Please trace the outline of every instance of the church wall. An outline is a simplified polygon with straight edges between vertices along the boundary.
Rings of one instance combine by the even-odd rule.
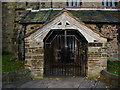
[[[102,45],[101,46],[97,46],[97,43],[100,43],[98,42],[94,43],[93,44],[92,42],[93,46],[89,46],[88,49],[88,63],[87,61],[88,69],[88,75],[87,76],[91,78],[95,77],[99,77],[101,70],[103,70],[107,68],[107,55],[106,51],[107,53],[106,49],[107,51],[106,44],[107,43],[103,43],[105,42],[101,43]]]
[[[34,77],[43,78],[44,76],[44,49],[43,42],[38,42],[34,40],[33,42],[33,40],[29,40],[25,39],[25,60],[26,62],[25,67],[30,69],[32,72]],[[88,50],[87,57],[88,55],[86,70],[87,68],[86,75],[87,73],[87,77],[92,78],[99,77],[100,75],[100,71],[106,69],[107,65],[107,58],[106,43],[104,42],[96,42],[92,44],[94,45],[92,46],[88,46]],[[95,43],[102,43],[102,46],[94,46]]]
[[[25,68],[29,68],[32,72],[33,76],[37,78],[37,77],[42,78],[43,78],[43,74],[44,62],[44,52],[43,45],[40,44],[42,43],[34,41],[32,42],[25,40],[25,62],[26,60]]]
[[[113,24],[101,24],[101,27],[100,24],[99,25],[97,24],[98,25],[94,24],[88,24],[89,26],[98,32],[102,33],[104,36],[111,38],[111,40],[107,42],[107,52],[108,60],[115,61],[115,60],[119,60],[118,55],[119,57],[118,53],[119,55],[118,44],[118,32],[117,34],[119,27],[120,29],[120,26],[116,24],[117,25]],[[100,28],[98,27],[100,26]]]
[[[43,25],[41,24],[30,24],[26,25],[26,35],[38,29]]]
[[[102,24],[101,30],[98,26],[98,23],[97,25],[95,24],[86,24],[96,31],[99,32],[105,36],[110,38],[113,40],[108,41],[107,44],[107,54],[108,60],[115,61],[115,60],[119,60],[118,56],[119,56],[118,44],[118,40],[116,39],[118,39],[118,35],[117,30],[120,28],[119,25],[111,24]],[[40,28],[41,24],[30,24],[32,25],[27,25],[26,32],[26,34],[30,33],[30,32],[35,30],[36,28]],[[31,29],[31,27],[34,27],[34,29]]]
[[[15,18],[19,16],[20,16],[20,13],[18,12],[22,12],[25,10],[20,10],[20,8],[26,9],[24,8],[31,8],[36,9],[43,6],[39,6],[41,5],[37,3],[37,7],[35,2],[32,6],[32,3],[28,3],[26,6],[26,3],[24,3],[18,4],[18,7],[16,11],[16,17],[15,16],[15,9],[14,3],[8,3],[10,4],[5,4],[9,6],[6,6],[4,7],[3,12],[3,21],[4,19],[3,26],[4,24],[3,28],[4,32],[3,30],[3,49],[7,49],[5,50],[8,51],[13,52],[12,45],[12,39],[14,32],[13,30],[18,30],[18,31],[23,27],[19,24],[14,22]],[[25,66],[26,68],[30,68],[31,71],[33,71],[33,75],[41,77],[43,77],[44,61],[44,52],[43,43],[41,42],[31,43],[31,41],[29,41],[25,40],[25,60],[26,62]],[[120,56],[119,54],[120,54],[118,49],[117,32],[118,28],[120,28],[118,25],[110,24],[103,24],[102,28],[101,26],[101,31],[97,26],[96,28],[96,24],[88,24],[90,27],[100,32],[105,36],[112,38],[114,40],[109,41],[107,45],[108,49],[107,50],[107,56],[109,60],[119,60],[118,56]],[[103,46],[101,47],[88,47],[88,70],[87,72],[89,76],[93,74],[93,71],[97,76],[98,74],[98,72],[106,67],[107,64],[105,63],[107,62],[105,50],[107,49]],[[27,34],[41,27],[41,24],[31,24],[26,26],[26,34]],[[100,6],[95,5],[95,2],[94,5],[89,3],[90,4],[85,3],[84,2],[82,7],[92,7],[90,6],[97,7],[101,7],[101,4],[98,5]],[[56,8],[62,7],[66,7],[65,4],[66,3],[56,3],[52,5],[54,6],[52,7],[58,7]],[[45,7],[51,7],[50,5],[52,4],[48,3],[45,3]],[[94,66],[96,67],[93,67]]]
[[[27,8],[31,8],[35,10],[39,9],[40,5],[39,6],[39,2],[28,2],[26,6]]]
[[[39,8],[49,8],[53,7],[53,4],[50,2],[42,2],[38,4],[40,5]]]
[[[66,2],[53,2],[53,8],[66,8],[67,7]]]
[[[105,7],[102,2],[96,2],[96,0],[95,1],[93,0],[93,2],[84,2],[84,1],[80,3],[82,4],[78,7],[79,6],[70,6],[72,7],[68,6],[67,7],[67,2],[52,2],[52,5],[51,2],[42,2],[40,6],[42,6],[39,8],[49,8],[47,7],[52,8],[50,7],[57,8],[67,8],[65,7],[70,8],[120,8],[120,2],[117,2],[117,5],[114,7],[111,6],[107,7],[109,6]]]
[[[29,8],[36,9],[45,8],[49,8],[54,7],[55,9],[55,7],[59,8],[60,7],[64,8],[67,7],[65,2],[60,3],[58,2],[54,3],[48,2],[41,2],[43,3],[35,2],[15,2],[17,3],[13,2],[6,2],[6,4],[1,3],[3,4],[3,11],[2,9],[3,13],[2,11],[3,15],[3,22],[4,20],[3,25],[3,29],[4,39],[6,39],[6,42],[3,42],[3,47],[5,51],[13,52],[11,51],[12,49],[12,38],[14,31],[14,23],[16,22],[14,22],[22,13],[23,11],[24,13],[24,10]],[[91,7],[89,8],[94,7],[99,8],[99,7],[103,8],[102,3],[97,3],[95,2],[91,3],[83,2],[81,6],[80,5],[80,9],[82,7]],[[116,8],[119,8],[120,6],[120,2],[118,2],[118,4]],[[76,7],[71,7],[74,8],[78,8]],[[10,44],[9,45],[9,46],[6,45]],[[110,8],[112,7],[107,7]]]
[[[16,3],[16,7],[14,8],[19,9],[25,9],[26,7],[26,3],[24,2],[18,2],[20,3]]]
[[[119,35],[118,33],[118,40],[119,38],[118,43],[118,57],[120,61],[120,28],[118,31]]]
[[[15,12],[14,7],[15,9],[15,3],[11,3],[13,2],[9,3],[2,3],[2,46],[3,52],[8,52],[13,54],[14,53],[13,50],[13,44],[12,46],[13,42],[13,38],[14,30],[14,26]]]
[[[25,67],[30,69],[32,71],[34,76],[36,77],[43,78],[44,74],[44,46],[42,41],[44,40],[35,41],[38,39],[34,40],[29,38],[25,38],[25,60],[26,62]],[[88,77],[93,77],[91,78],[98,77],[100,75],[100,71],[104,69],[106,69],[107,65],[107,53],[106,42],[94,41],[96,42],[91,42],[88,44],[92,43],[92,45],[89,45],[88,48],[87,58],[86,73]],[[27,25],[27,27],[31,29],[30,27],[34,26],[35,24],[31,25]],[[30,29],[29,31],[31,31]],[[40,37],[39,38],[40,40]]]
[[[46,8],[67,8],[65,7],[69,8],[69,6],[67,6],[67,2],[18,2],[20,3],[16,3],[16,7],[17,6],[16,8],[20,8],[19,9],[21,8],[22,9],[25,8],[23,9],[30,8],[34,9],[37,10],[35,9]],[[72,8],[79,8],[79,7],[82,8],[104,8],[104,7],[103,3],[101,2],[96,2],[93,0],[93,2],[84,2],[84,1],[80,3],[82,4],[78,7],[78,6],[72,6]],[[111,7],[105,7],[106,8],[120,8],[120,2],[117,2],[117,5],[114,7],[109,6]]]
[[[101,8],[99,7],[103,8],[104,7],[101,2],[83,2],[81,7],[85,7],[86,8],[90,7],[95,8]]]

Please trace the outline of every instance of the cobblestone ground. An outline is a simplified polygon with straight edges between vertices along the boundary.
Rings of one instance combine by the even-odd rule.
[[[95,88],[105,88],[108,86],[104,83],[96,80],[91,80],[83,78],[45,78],[43,79],[38,79],[30,81],[23,83],[15,84],[3,85],[3,88],[79,88],[77,89],[82,88],[92,88],[90,89]]]

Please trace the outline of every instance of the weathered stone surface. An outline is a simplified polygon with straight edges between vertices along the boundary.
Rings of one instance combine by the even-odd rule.
[[[15,46],[13,51],[13,40],[12,40],[14,33],[14,26],[15,22],[14,24],[15,12],[15,8],[14,10],[15,6],[15,2],[10,2],[8,3],[2,3],[2,22],[3,20],[2,25],[2,41],[3,39],[2,44],[2,50],[6,52],[13,53],[15,53],[14,49],[15,51]]]
[[[101,81],[105,82],[115,88],[116,87],[120,87],[119,80],[120,82],[120,76],[118,75],[113,74],[105,70],[102,70],[100,75],[101,77]]]
[[[55,23],[55,22],[59,23],[56,21],[62,18],[63,18],[63,21],[59,21],[62,23],[66,22],[66,20],[67,22],[69,17],[72,21],[71,20],[71,26],[72,24],[71,28],[75,28],[77,27],[73,26],[72,22],[73,22],[73,20],[79,28],[77,28],[80,33],[84,33],[81,31],[85,31],[83,32],[86,33],[86,31],[88,35],[85,37],[88,41],[89,47],[88,45],[88,50],[87,55],[88,55],[87,59],[87,64],[86,68],[87,74],[88,77],[99,76],[101,70],[102,70],[106,67],[105,63],[104,66],[101,61],[107,62],[106,53],[107,53],[106,50],[106,45],[105,47],[107,39],[100,36],[96,33],[94,31],[90,30],[89,29],[85,27],[83,29],[83,25],[81,23],[77,23],[77,21],[73,18],[66,12],[65,12],[62,14],[53,21],[49,23],[45,26],[29,36],[25,38],[25,41],[27,45],[25,45],[26,50],[27,48],[25,55],[26,59],[25,57],[26,62],[27,60],[26,69],[28,65],[28,68],[32,71],[35,76],[38,76],[43,77],[44,63],[45,62],[44,59],[44,52],[43,43],[44,45],[43,40],[44,38],[53,27],[54,25],[54,29],[58,29],[59,26]],[[68,27],[63,24],[60,29]],[[82,25],[82,27],[80,27],[78,26]],[[83,35],[84,36],[85,34],[83,34]],[[82,28],[83,30],[81,30]]]
[[[119,55],[118,50],[119,52],[118,47],[118,42],[117,38],[118,40],[118,35],[117,31],[120,27],[119,25],[111,24],[100,24],[103,26],[100,28],[98,28],[96,24],[88,24],[90,27],[101,33],[105,36],[109,37],[113,40],[108,41],[106,45],[104,46],[107,46],[107,49],[101,48],[102,53],[103,51],[107,52],[107,55],[108,59],[114,61],[115,60],[119,60],[118,55],[119,57],[118,53]]]
[[[25,45],[26,50],[27,49],[25,54],[25,58],[26,62],[25,67],[30,69],[31,70],[34,77],[43,77],[43,68],[44,60],[43,62],[44,58],[44,54],[43,49],[41,46],[42,45],[40,45],[36,47],[37,46],[30,43],[30,42],[26,40],[26,44],[28,45]]]
[[[97,47],[91,46],[93,47],[89,46],[88,49],[88,64],[87,62],[88,66],[88,77],[92,78],[95,77],[99,77],[100,75],[100,71],[106,68],[107,66],[107,58],[106,51],[107,53],[105,46],[104,45],[101,47]],[[105,48],[104,49],[104,50],[101,49]],[[103,44],[105,44],[104,42]]]
[[[107,44],[103,42],[98,42],[92,43],[95,45],[95,43],[102,43],[102,45],[101,46],[89,46],[88,49],[88,73],[89,75],[92,74],[90,70],[94,70],[95,71],[94,72],[98,74],[98,71],[102,70],[102,69],[106,68],[107,64],[107,57],[109,57],[109,60],[119,60],[118,56],[120,56],[119,53],[118,47],[119,49],[119,47],[117,43],[118,42],[117,37],[118,35],[117,30],[120,28],[119,25],[111,24],[102,24],[100,28],[99,26],[101,25],[95,24],[86,24],[96,31],[99,32],[105,36],[109,37],[114,40],[110,40]],[[5,31],[2,33],[7,32],[6,36],[3,35],[3,37],[6,37],[7,44],[3,46],[5,49],[6,45],[10,45],[11,46],[13,30],[19,31],[24,28],[19,24],[16,21],[14,25],[14,16],[16,17],[17,17],[21,16],[24,10],[22,10],[29,7],[30,8],[36,9],[40,7],[51,7],[51,3],[41,3],[39,6],[39,3],[30,3],[26,2],[28,3],[22,3],[16,4],[16,9],[14,9],[15,7],[15,3],[10,3],[4,4],[5,6],[6,8],[3,9],[7,9],[2,12],[7,14],[4,15],[3,13],[3,19],[6,21],[2,24],[5,26]],[[43,32],[41,33],[41,37],[36,40],[32,40],[30,41],[26,39],[25,42],[25,58],[26,62],[27,62],[25,66],[29,68],[34,72],[43,75],[43,71],[39,71],[39,69],[43,70],[44,56],[43,40],[40,39],[43,39],[45,33],[44,31],[49,29],[51,28],[46,28],[48,29],[43,29]],[[43,25],[41,24],[27,24],[26,27],[26,34],[30,34],[31,32],[35,31],[41,27]],[[103,3],[82,3],[81,7],[103,7],[102,4]],[[56,2],[58,3],[52,3],[53,7],[66,7],[66,3],[62,3]],[[51,22],[47,27],[51,25],[55,27],[51,27],[54,28],[59,27],[57,26],[52,25],[52,23]],[[66,27],[69,28],[77,28],[73,26],[71,27]],[[64,21],[68,19],[63,19],[65,20],[61,22],[66,22]],[[95,66],[98,70],[97,70],[93,69],[95,68]],[[7,18],[4,16],[8,15],[8,17]],[[11,15],[13,17],[10,19]],[[14,54],[18,54],[18,52],[16,51],[17,53]],[[7,4],[8,6],[7,8],[6,6]],[[16,12],[16,13],[12,13],[12,12]],[[12,47],[8,47],[9,49]],[[64,28],[64,26],[61,27]],[[7,30],[8,28],[9,32]],[[107,45],[107,50],[106,48]],[[16,14],[16,16],[14,15]],[[75,20],[74,22],[76,22]],[[61,28],[60,26],[59,28]],[[16,28],[13,28],[14,27]],[[39,41],[40,40],[42,41]],[[17,45],[16,46],[17,48]]]
[[[97,43],[102,43],[103,45],[99,47],[97,46],[89,46],[88,49],[88,63],[87,61],[88,67],[87,65],[88,70],[87,72],[89,76],[93,74],[93,71],[95,74],[99,74],[99,72],[107,67],[107,58],[108,56],[108,60],[119,60],[120,55],[120,44],[118,44],[118,40],[117,39],[118,35],[117,31],[120,27],[119,25],[110,23],[112,24],[100,24],[102,25],[94,24],[86,24],[96,31],[99,32],[105,36],[106,36],[112,39],[107,44],[102,42],[94,42]],[[52,4],[49,2],[38,3],[26,2],[22,2],[18,3],[3,3],[3,25],[3,50],[12,52],[14,51],[14,55],[18,56],[18,47],[17,42],[14,42],[14,45],[12,45],[13,41],[14,32],[15,32],[21,33],[18,31],[23,30],[23,26],[22,25],[18,23],[19,19],[25,12],[24,13],[24,9],[29,8],[36,9],[48,7],[63,7],[61,8],[67,7],[66,4],[67,3],[58,3],[60,2],[52,3]],[[26,62],[25,67],[28,68],[37,75],[42,76],[43,76],[44,60],[44,53],[43,42],[41,42],[34,40],[32,42],[28,40],[25,40],[25,58]],[[26,34],[30,34],[30,33],[39,29],[43,24],[27,24],[26,27]],[[79,7],[92,7],[103,8],[103,7],[102,3],[95,3],[97,2],[91,3],[83,2],[81,6]],[[46,34],[43,32],[42,31],[41,38],[39,38],[39,39],[43,38],[43,34]],[[56,14],[51,14],[54,16],[57,14],[55,13]],[[115,16],[117,17],[112,17],[114,18],[119,17]],[[120,4],[116,6],[120,6]],[[109,7],[107,8],[111,8],[113,7]],[[103,21],[107,21],[107,20],[103,20]],[[66,28],[70,28],[72,27],[68,27]],[[108,20],[109,22],[111,19]],[[30,20],[32,18],[31,16]],[[17,35],[16,33],[14,34]],[[107,45],[107,50],[106,48]],[[116,8],[115,6],[114,8]],[[98,16],[97,18],[99,18]],[[15,19],[15,23],[14,21]],[[102,27],[99,27],[100,26]],[[14,50],[13,49],[14,47]]]
[[[28,69],[24,69],[26,70],[21,70],[13,72],[3,72],[2,75],[2,83],[5,84],[16,83],[20,82],[24,82],[32,79],[33,78],[31,74],[31,71]]]

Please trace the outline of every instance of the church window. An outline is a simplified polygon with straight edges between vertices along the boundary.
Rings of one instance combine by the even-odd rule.
[[[77,7],[81,6],[82,2],[81,4],[81,0],[67,0],[67,6],[70,7]]]
[[[103,0],[103,3],[102,3],[104,7],[113,7],[117,6],[117,0]]]

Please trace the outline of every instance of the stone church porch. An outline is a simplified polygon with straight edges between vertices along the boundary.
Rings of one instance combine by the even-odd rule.
[[[75,43],[75,54],[74,52],[75,57],[78,57],[78,59],[73,60],[75,61],[79,61],[75,63],[77,63],[80,62],[81,66],[74,65],[74,67],[76,67],[72,72],[75,73],[80,71],[79,76],[82,76],[83,72],[84,72],[84,74],[83,76],[92,77],[99,77],[100,71],[106,68],[107,66],[107,55],[106,46],[107,38],[104,37],[100,34],[95,32],[91,29],[86,26],[83,22],[77,20],[77,18],[73,16],[73,15],[66,11],[61,11],[58,15],[49,22],[49,21],[41,28],[29,35],[25,38],[25,60],[26,62],[25,67],[30,69],[32,72],[33,76],[42,78],[47,74],[45,73],[50,71],[48,70],[47,72],[46,68],[50,68],[53,69],[52,71],[53,73],[54,69],[53,66],[52,67],[50,63],[46,63],[46,58],[49,59],[48,62],[51,62],[52,57],[50,57],[51,51],[49,48],[45,49],[46,48],[44,40],[46,36],[50,41],[49,37],[53,36],[52,40],[53,39],[56,37],[53,35],[48,35],[48,33],[51,33],[51,30],[61,31],[65,30],[67,31],[72,30],[74,31],[73,34],[70,33],[70,35],[76,35],[75,34],[75,29],[78,33],[78,37],[82,39],[79,39],[77,40],[83,40],[87,42],[85,43],[87,44],[83,44],[82,48],[85,45],[86,45],[85,50],[86,53],[82,53],[87,57],[84,59],[79,60],[80,56],[80,55],[76,54],[79,53],[81,49],[76,47],[80,45],[76,44],[77,43],[81,43],[76,41],[75,42],[73,45],[73,47]],[[71,71],[73,68],[71,69],[69,68],[73,66],[71,65],[67,66],[67,64],[65,64],[64,67],[62,66],[65,70],[63,68],[61,73],[64,73],[63,71],[70,73]],[[54,50],[52,52],[54,53],[53,58],[56,54],[56,50],[52,49]],[[56,72],[60,73],[57,71],[60,70],[61,70],[60,67],[59,65],[58,68]],[[55,43],[52,48],[57,48],[57,43],[54,47]],[[77,75],[78,74],[73,74],[71,73],[73,77],[74,76],[78,76]],[[57,60],[55,56],[55,60],[52,64],[55,64],[56,60]],[[47,54],[47,57],[45,52],[49,52],[48,56]],[[62,35],[62,34],[57,34],[57,33],[54,35]],[[69,43],[73,43],[70,41],[66,41]],[[68,35],[64,33],[63,35],[64,35],[67,36]],[[57,61],[59,64],[60,65],[62,65],[62,64]],[[67,76],[68,76],[66,72],[65,76]],[[49,45],[52,46],[52,45],[53,44]],[[85,56],[81,57],[84,58],[84,57]],[[54,74],[50,75],[52,76]],[[62,40],[64,41],[63,38]],[[67,52],[66,54],[68,55]],[[82,42],[84,41],[80,41]],[[71,45],[73,44],[69,44]],[[64,53],[63,51],[62,53]],[[77,68],[78,66],[78,70]],[[82,62],[84,63],[81,63]],[[81,67],[83,68],[80,68]],[[69,69],[66,69],[67,68]],[[63,74],[62,75],[64,76]]]

